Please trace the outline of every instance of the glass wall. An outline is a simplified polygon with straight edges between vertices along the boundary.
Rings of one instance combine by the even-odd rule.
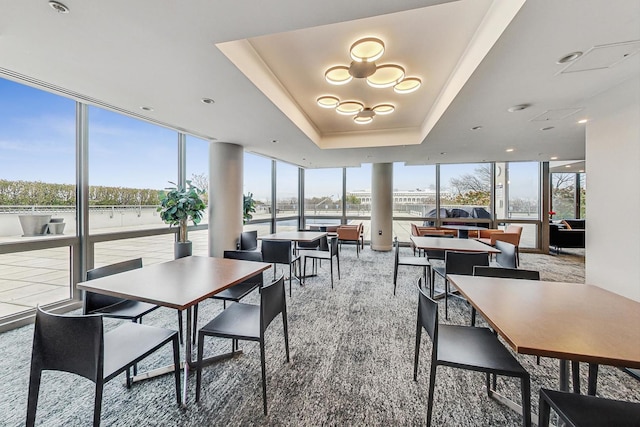
[[[307,223],[314,223],[310,218],[319,216],[324,217],[336,217],[340,218],[342,215],[342,192],[343,168],[334,168],[332,169],[309,169],[305,170],[305,192],[304,190],[305,200],[304,206],[305,212],[305,216],[308,218]],[[328,223],[318,221],[316,223]],[[350,202],[349,197],[346,202]]]
[[[540,167],[538,162],[511,162],[507,163],[496,163],[496,189],[495,196],[496,216],[498,220],[505,219],[518,220],[540,220],[540,202],[540,188],[539,181]],[[520,222],[516,224],[523,227],[520,243],[520,248],[537,248],[538,223],[528,223]],[[499,188],[502,183],[506,184],[503,191]],[[507,206],[507,212],[503,211],[503,206]]]
[[[276,217],[290,217],[298,215],[298,167],[290,164],[278,161],[276,164]]]
[[[202,198],[204,202],[208,205],[209,199],[209,141],[188,135],[186,137],[186,180],[192,181],[192,184],[206,192]],[[208,224],[208,210],[205,210],[201,224]]]
[[[475,164],[449,164],[440,166],[440,197],[441,217],[446,216],[448,224],[458,224],[468,222],[473,222],[472,218],[491,219],[491,196],[492,178],[491,163],[477,163]]]
[[[255,208],[256,212],[252,214],[253,216],[252,221],[269,221],[271,217],[272,190],[271,181],[272,160],[261,156],[246,152],[244,153],[243,180],[243,194],[252,194],[256,204]],[[270,234],[270,224],[265,225],[268,230],[265,234]],[[256,229],[245,225],[245,231]]]
[[[551,173],[551,211],[555,213],[549,215],[556,219],[570,219],[576,217],[576,179],[579,175],[572,173]]]
[[[166,227],[155,210],[158,204],[158,191],[177,182],[177,146],[178,136],[176,132],[119,114],[95,107],[89,107],[89,203],[90,207],[89,224],[91,233],[120,231],[160,227]]]

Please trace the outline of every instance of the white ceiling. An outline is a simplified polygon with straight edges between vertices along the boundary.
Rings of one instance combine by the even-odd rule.
[[[189,2],[150,0],[95,2],[64,0],[71,13],[59,15],[44,1],[0,1],[0,76],[38,86],[203,137],[244,145],[247,150],[304,166],[316,167],[349,166],[361,163],[403,161],[411,164],[517,160],[584,159],[585,125],[575,124],[579,118],[589,118],[594,96],[640,73],[640,57],[633,43],[616,49],[595,49],[574,64],[592,67],[601,57],[617,64],[606,69],[560,73],[566,67],[555,62],[572,51],[588,52],[592,47],[640,40],[640,3],[636,0],[527,0],[518,11],[521,0],[462,0],[455,2],[431,0],[405,0],[401,2],[325,0],[321,2],[286,0],[266,2],[193,0]],[[357,139],[375,141],[376,147],[320,149],[318,145],[340,147],[344,137],[354,133],[349,119],[314,105],[321,92],[334,90],[321,79],[327,66],[348,62],[348,46],[360,36],[375,34],[386,40],[388,61],[404,64],[408,74],[423,77],[423,88],[398,100],[398,111],[390,116],[376,118],[370,135],[358,128]],[[267,90],[260,78],[244,73],[220,49],[232,42],[248,44],[270,72],[271,87],[280,86],[280,93]],[[367,103],[383,99],[379,93],[363,92],[358,80],[342,96],[362,96]],[[576,113],[562,119],[531,121],[538,115],[557,109],[576,109]],[[525,103],[531,107],[513,114],[506,111],[508,107]],[[216,101],[208,106],[200,101],[205,96]],[[154,107],[150,113],[140,109],[141,105]]]

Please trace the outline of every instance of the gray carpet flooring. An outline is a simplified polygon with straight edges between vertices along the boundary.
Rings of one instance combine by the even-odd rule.
[[[324,263],[318,277],[308,279],[305,287],[294,285],[292,298],[287,297],[291,355],[291,362],[286,364],[281,319],[276,318],[267,332],[267,384],[269,416],[264,416],[262,410],[259,346],[255,343],[241,342],[244,355],[204,368],[202,400],[195,404],[195,376],[188,378],[189,404],[185,411],[176,405],[172,375],[135,384],[130,390],[124,386],[124,376],[106,384],[102,420],[104,426],[325,425],[425,425],[429,368],[430,342],[424,339],[418,381],[412,379],[417,301],[416,280],[421,274],[419,269],[401,266],[396,297],[392,293],[392,253],[380,253],[365,249],[357,259],[354,246],[344,246],[341,255],[341,279],[335,281],[335,289],[330,288],[328,263]],[[438,369],[432,425],[443,426],[521,426],[521,417],[488,397],[483,390],[483,374],[447,368]],[[27,326],[0,335],[0,426],[24,426],[33,326]],[[91,423],[93,407],[93,382],[69,374],[45,372],[41,388],[37,424],[49,426],[85,426]],[[522,254],[521,268],[539,269],[544,280],[584,282],[584,251],[566,251],[560,255]],[[601,367],[599,379],[599,396],[640,401],[640,383],[617,368]],[[532,377],[532,404],[537,411],[538,390],[541,386],[558,389],[558,360],[544,358],[538,367],[534,357],[517,355]],[[468,324],[470,310],[465,301],[450,300],[450,324]],[[175,328],[175,311],[163,308],[148,315],[144,323]],[[220,301],[207,301],[200,306],[200,326],[223,309]],[[516,401],[520,400],[519,381],[499,378],[498,389]],[[227,340],[209,338],[204,349],[208,355],[228,351],[231,343]],[[141,364],[141,369],[161,366],[171,359],[169,348],[154,355]],[[255,292],[247,298],[247,302],[259,302]],[[582,366],[582,381],[586,385],[586,366]],[[105,320],[109,328],[118,322]],[[409,248],[402,248],[403,254],[410,254]]]

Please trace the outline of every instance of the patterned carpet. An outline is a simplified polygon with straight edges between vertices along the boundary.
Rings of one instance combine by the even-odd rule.
[[[357,259],[354,246],[344,246],[341,255],[341,280],[336,280],[334,289],[330,289],[328,264],[323,264],[319,277],[309,279],[303,288],[294,283],[293,297],[288,299],[291,363],[286,363],[280,318],[274,321],[267,332],[268,417],[262,411],[259,346],[254,343],[241,343],[245,355],[205,368],[201,401],[195,404],[195,376],[189,378],[189,407],[185,410],[177,407],[171,375],[136,384],[129,390],[123,385],[124,377],[109,382],[105,387],[102,420],[104,426],[300,425],[425,425],[430,347],[429,339],[424,340],[418,382],[412,380],[417,296],[415,281],[421,270],[401,266],[396,297],[392,293],[393,254],[374,252],[366,248]],[[433,426],[521,426],[521,417],[486,396],[482,388],[484,380],[483,374],[439,367],[435,393]],[[24,425],[33,327],[28,326],[0,335],[0,424],[4,426]],[[57,426],[90,426],[93,408],[93,385],[90,381],[67,374],[48,372],[43,377],[38,410],[38,425]],[[521,267],[541,270],[542,279],[584,282],[584,251],[566,251],[560,255],[522,254]],[[598,386],[601,396],[640,401],[640,383],[616,368],[601,367]],[[532,404],[537,411],[538,390],[541,386],[558,388],[558,361],[544,358],[538,367],[533,356],[517,356],[532,377]],[[145,318],[145,323],[175,328],[175,311],[161,308]],[[470,310],[465,302],[453,299],[450,303],[450,323],[468,324]],[[200,326],[222,310],[222,303],[210,300],[200,306]],[[515,400],[520,401],[519,381],[499,378],[498,389]],[[205,349],[208,355],[229,350],[229,340],[207,339]],[[140,368],[161,366],[170,360],[169,348],[146,360]],[[258,295],[254,292],[246,301],[257,303]],[[581,373],[586,385],[586,365]],[[404,254],[409,255],[409,248],[402,248]],[[111,327],[117,322],[104,320]]]

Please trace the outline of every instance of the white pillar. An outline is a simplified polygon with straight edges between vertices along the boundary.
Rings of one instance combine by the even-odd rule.
[[[242,212],[243,168],[243,147],[235,144],[214,142],[209,145],[209,205],[208,209],[209,221],[209,255],[215,257],[222,257],[224,250],[236,250],[236,243],[243,229]]]
[[[379,251],[390,251],[392,247],[393,209],[393,163],[375,163],[372,168],[371,236],[371,249]]]

